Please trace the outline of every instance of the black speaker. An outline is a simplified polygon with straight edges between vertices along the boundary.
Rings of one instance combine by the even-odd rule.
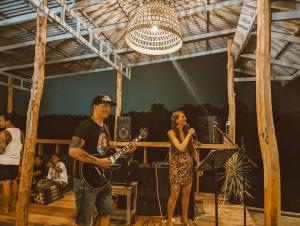
[[[117,122],[116,139],[118,141],[130,141],[131,139],[131,118],[127,116],[121,116],[117,118]]]
[[[218,117],[216,116],[207,116],[203,117],[197,117],[197,126],[196,130],[198,138],[199,138],[200,142],[205,143],[223,143],[221,134],[219,132],[214,126],[215,122],[216,123],[220,124],[220,121]]]
[[[125,157],[121,156],[117,161],[117,163],[121,164],[121,167],[117,169],[113,170],[111,177],[111,180],[110,180],[112,184],[122,185],[130,183],[129,182],[129,171],[128,158],[124,156]]]
[[[169,171],[169,166],[165,165],[147,164],[141,164],[132,169],[131,180],[139,182],[138,183],[137,214],[147,216],[160,216],[160,211],[159,204],[157,194],[157,184],[158,186],[158,191],[163,215],[167,215],[167,205],[170,194]],[[181,199],[179,195],[174,214],[180,214],[181,204]],[[156,171],[158,180],[156,182]]]

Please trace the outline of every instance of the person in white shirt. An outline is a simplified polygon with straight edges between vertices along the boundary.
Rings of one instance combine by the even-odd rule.
[[[60,157],[59,154],[53,154],[50,161],[46,164],[49,169],[47,177],[47,179],[51,180],[60,184],[62,188],[65,188],[68,184],[68,180],[67,171],[64,163],[62,162]]]
[[[2,206],[1,204],[0,212],[7,213],[11,210],[15,210],[16,204],[16,199],[18,190],[17,181],[17,177],[19,172],[19,168],[24,141],[24,135],[21,130],[17,128],[13,125],[12,114],[2,114],[0,117],[0,128],[4,129],[1,133],[0,137],[2,138],[0,142],[0,183],[2,183]]]

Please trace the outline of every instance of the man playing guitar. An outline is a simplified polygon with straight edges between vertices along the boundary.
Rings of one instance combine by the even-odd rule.
[[[110,216],[112,212],[112,190],[109,182],[102,190],[95,190],[86,185],[80,177],[78,161],[95,165],[108,170],[112,165],[110,158],[98,158],[92,155],[104,152],[110,146],[110,135],[106,125],[105,125],[104,121],[109,115],[111,111],[111,107],[117,105],[106,95],[98,95],[93,100],[92,104],[93,112],[91,117],[81,122],[75,130],[69,149],[69,155],[77,160],[74,174],[73,185],[73,189],[75,193],[76,213],[75,226],[90,226],[92,219],[95,204],[98,212],[97,220],[95,225],[100,226],[108,226],[109,224]],[[133,142],[129,151],[130,153],[136,150],[136,146]]]

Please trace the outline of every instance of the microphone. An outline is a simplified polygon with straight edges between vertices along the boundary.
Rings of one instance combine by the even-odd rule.
[[[195,132],[192,136],[194,139],[194,140],[198,141],[198,138]],[[191,128],[189,124],[187,122],[186,127],[188,130]]]

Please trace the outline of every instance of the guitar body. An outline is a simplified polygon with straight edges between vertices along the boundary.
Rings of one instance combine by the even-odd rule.
[[[121,165],[117,163],[112,165],[113,166],[109,169],[102,169],[102,168],[92,164],[84,163],[80,162],[80,176],[87,186],[95,190],[98,190],[104,187],[109,183],[112,173],[112,171],[121,167]],[[97,154],[92,155],[96,157],[99,158],[109,158],[115,154],[116,153],[116,149],[112,148],[108,148],[103,155]]]
[[[125,153],[132,148],[132,144],[129,143],[119,151],[118,149],[118,151],[114,148],[109,148],[102,153],[96,154],[94,154],[95,157],[100,158],[110,158],[112,163],[112,167],[109,169],[104,169],[95,165],[86,163],[80,162],[80,176],[87,186],[95,190],[99,190],[106,186],[109,182],[112,174],[112,171],[121,167],[117,160]],[[131,142],[137,142],[147,137],[148,135],[148,129],[145,128],[140,130],[140,134]]]

